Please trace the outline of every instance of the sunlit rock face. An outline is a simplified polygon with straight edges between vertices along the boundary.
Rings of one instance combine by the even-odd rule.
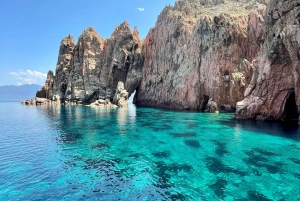
[[[133,33],[127,22],[123,22],[120,26],[116,27],[111,37],[106,40],[102,39],[96,31],[91,27],[86,30],[79,36],[77,44],[75,46],[73,37],[70,35],[62,40],[59,53],[55,74],[49,72],[44,86],[37,94],[38,97],[47,98],[65,103],[66,102],[92,102],[98,99],[107,99],[112,101],[119,81],[125,83],[125,89],[131,94],[140,84],[142,77],[142,68],[143,58],[141,52],[141,48],[142,44],[139,38],[139,33],[135,27]]]
[[[118,83],[115,95],[113,99],[113,103],[120,107],[127,107],[128,105],[128,93],[125,89],[124,87],[124,83],[122,82],[118,82]]]
[[[99,78],[101,67],[100,62],[101,58],[101,54],[103,51],[104,45],[104,41],[92,27],[91,27],[86,30],[79,36],[77,44],[74,50],[72,61],[71,75],[68,81],[67,90],[64,96],[69,100],[83,101],[91,99],[96,98],[99,88]]]
[[[140,105],[156,106],[183,109],[200,110],[204,95],[221,106],[220,108],[229,108],[234,107],[237,101],[242,100],[244,92],[248,85],[252,76],[253,70],[252,62],[257,53],[262,42],[262,27],[267,2],[250,0],[241,0],[237,1],[231,0],[199,1],[186,0],[176,2],[175,6],[167,6],[159,16],[155,27],[150,30],[143,44],[143,53],[145,58],[143,68],[143,80],[137,92],[136,102]]]
[[[54,91],[55,98],[59,100],[64,101],[65,97],[65,94],[67,90],[69,78],[73,65],[72,60],[75,47],[74,39],[73,36],[69,35],[68,37],[64,38],[61,42],[58,59],[55,73],[54,86],[53,93]]]
[[[268,8],[266,18],[266,22],[263,31],[263,44],[253,65],[257,69],[248,87],[245,92],[245,99],[237,103],[237,109],[236,116],[240,118],[249,118],[262,119],[277,120],[281,119],[286,120],[298,119],[300,100],[300,82],[299,78],[300,68],[300,0],[271,0]]]
[[[233,111],[237,108],[236,114],[237,118],[276,119],[297,119],[299,114],[298,107],[300,103],[299,86],[300,36],[299,26],[300,22],[300,0],[180,0],[173,6],[167,6],[158,17],[155,27],[151,29],[145,39],[141,42],[137,28],[132,31],[126,21],[116,28],[111,37],[105,40],[101,38],[93,28],[89,28],[82,33],[76,45],[72,36],[65,37],[61,43],[55,75],[50,71],[47,76],[45,86],[37,93],[37,97],[47,98],[63,102],[91,102],[104,100],[112,103],[119,82],[123,82],[129,97],[136,90],[134,102],[139,105],[195,110],[220,111]]]
[[[54,78],[54,73],[52,71],[48,71],[46,81],[45,80],[45,84],[38,92],[37,90],[36,97],[40,98],[38,97],[50,99],[50,95],[51,96],[53,92],[54,80],[55,76]]]

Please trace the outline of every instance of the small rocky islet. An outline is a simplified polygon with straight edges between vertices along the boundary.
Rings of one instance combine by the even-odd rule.
[[[86,29],[79,37],[76,45],[73,36],[69,35],[61,41],[55,73],[49,70],[45,84],[42,89],[38,91],[34,100],[25,101],[26,104],[45,103],[83,103],[95,106],[113,106],[118,105],[115,99],[118,83],[122,82],[127,93],[122,99],[119,105],[126,106],[126,99],[136,91],[134,99],[135,104],[145,106],[214,112],[219,111],[235,112],[237,118],[265,120],[298,120],[300,100],[300,50],[300,19],[299,0],[185,0],[176,2],[174,6],[166,6],[158,17],[155,27],[151,28],[145,39],[141,40],[137,28],[132,31],[129,24],[125,22],[116,27],[111,37],[105,40],[91,27]]]

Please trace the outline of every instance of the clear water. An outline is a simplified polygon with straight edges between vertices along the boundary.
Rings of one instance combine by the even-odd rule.
[[[0,102],[0,200],[188,200],[263,200],[300,200],[300,133],[298,126],[248,121],[239,121],[232,119],[232,114],[208,114],[204,113],[172,111],[146,108],[136,108],[132,105],[127,109],[104,109],[81,106],[23,106],[18,103]]]

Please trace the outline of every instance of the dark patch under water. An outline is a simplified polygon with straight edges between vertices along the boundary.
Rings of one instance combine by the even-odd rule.
[[[296,164],[300,165],[300,159],[290,158],[290,160]]]
[[[172,126],[166,125],[162,125],[158,127],[150,127],[153,131],[157,132],[162,131],[172,130]]]
[[[156,185],[157,187],[162,188],[168,188],[172,186],[173,185],[169,183],[169,179],[171,178],[171,174],[176,174],[181,171],[183,171],[187,173],[191,173],[189,172],[193,171],[193,167],[187,164],[176,164],[178,163],[167,164],[161,161],[154,164],[158,170],[157,173],[158,177],[158,181]]]
[[[247,164],[252,165],[258,168],[266,168],[267,171],[272,174],[280,173],[282,172],[282,168],[283,164],[282,162],[275,162],[271,163],[268,158],[265,157],[260,155],[260,153],[256,153],[252,151],[244,151],[248,156],[249,157],[242,160]]]
[[[110,146],[108,144],[104,143],[99,143],[94,145],[93,144],[92,149],[98,149],[98,150],[110,148]]]
[[[195,137],[197,134],[194,132],[184,132],[182,133],[170,133],[174,138],[189,137]]]
[[[272,200],[267,198],[267,197],[260,193],[256,191],[247,191],[248,197],[250,200],[257,201],[272,201]]]
[[[166,158],[170,157],[171,153],[170,151],[164,151],[160,152],[153,152],[152,155],[158,158]]]
[[[222,157],[223,156],[226,154],[229,154],[230,153],[226,147],[226,143],[217,141],[218,140],[210,140],[215,143],[217,147],[215,151],[215,154]]]
[[[300,174],[299,173],[295,173],[294,176],[299,179],[300,179]]]
[[[248,155],[248,160],[253,162],[250,163],[254,163],[252,164],[259,162],[267,162],[269,161],[267,157],[266,159],[266,157],[252,151],[244,151],[245,154]]]
[[[167,196],[171,199],[169,200],[176,201],[183,201],[187,199],[187,196],[182,195],[184,194],[179,193],[173,194],[168,193],[166,194],[170,196]]]
[[[267,156],[275,156],[278,155],[272,152],[268,151],[267,151],[263,149],[259,148],[253,148],[255,149],[251,149],[256,152],[257,152],[262,155]]]
[[[224,179],[220,177],[217,177],[217,179],[214,183],[210,185],[210,187],[219,198],[222,198],[224,194],[227,183],[228,182]]]
[[[240,176],[244,176],[248,174],[246,172],[235,169],[228,166],[223,163],[222,162],[220,159],[212,157],[208,157],[204,160],[206,161],[206,165],[208,169],[211,173],[217,174],[222,173],[229,173],[236,174]]]
[[[188,125],[188,129],[192,129],[198,126],[196,125],[198,124],[193,123],[189,123]]]
[[[152,127],[156,124],[149,122],[144,122],[146,123],[142,123],[141,126],[144,127]]]
[[[201,147],[200,143],[196,140],[186,140],[184,141],[185,145],[195,148],[200,148]]]

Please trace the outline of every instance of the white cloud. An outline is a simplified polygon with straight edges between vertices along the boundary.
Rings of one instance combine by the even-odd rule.
[[[143,8],[139,8],[137,9],[142,12],[146,9]]]
[[[26,70],[20,69],[22,70],[17,70],[19,71],[8,73],[11,75],[16,79],[17,79],[17,83],[18,85],[27,84],[38,84],[43,85],[45,81],[47,75],[43,73],[33,70]]]

